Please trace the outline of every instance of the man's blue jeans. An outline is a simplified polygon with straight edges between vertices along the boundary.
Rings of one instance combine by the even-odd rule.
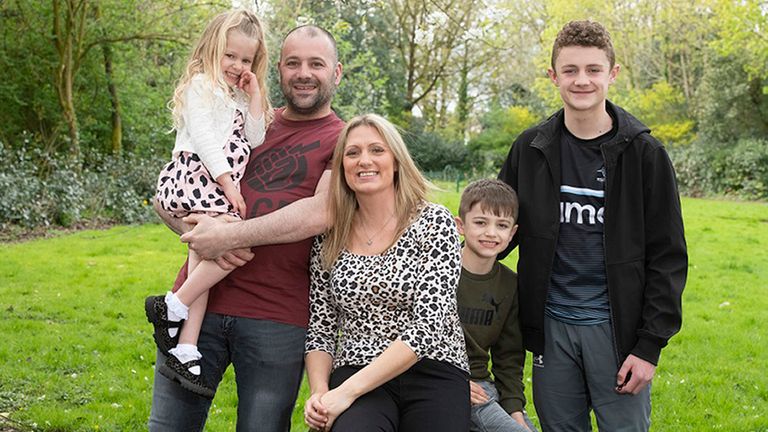
[[[198,347],[202,355],[202,374],[207,381],[217,387],[227,367],[232,363],[235,373],[238,399],[237,432],[253,431],[278,432],[289,431],[292,412],[301,382],[306,330],[300,327],[269,321],[207,313],[203,322]],[[158,373],[156,367],[149,427],[150,432],[203,431],[211,401],[190,392]],[[165,356],[158,352],[156,365],[165,361]]]

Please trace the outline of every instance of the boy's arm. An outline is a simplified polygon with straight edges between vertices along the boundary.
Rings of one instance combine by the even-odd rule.
[[[632,354],[652,364],[657,364],[660,352],[671,337],[680,330],[682,319],[682,293],[686,282],[688,262],[681,207],[673,167],[664,147],[657,147],[645,156],[643,171],[644,175],[645,247],[645,280],[644,301],[642,307],[642,327],[638,331],[638,344],[631,350]]]
[[[243,221],[230,223],[221,223],[211,217],[196,215],[185,218],[184,221],[196,224],[193,230],[181,236],[182,241],[188,243],[190,248],[206,259],[217,258],[229,249],[250,247],[271,244],[289,243],[303,240],[324,232],[327,226],[327,194],[330,182],[330,170],[326,170],[320,179],[313,196],[300,199],[286,206],[265,215]]]
[[[514,298],[508,312],[503,329],[497,341],[491,348],[491,369],[496,387],[499,393],[499,403],[508,414],[518,411],[522,412],[526,403],[524,394],[523,373],[525,358],[525,352],[522,341],[522,334],[519,322],[516,278],[512,280],[505,278],[501,282],[509,287],[515,287]]]
[[[681,208],[674,170],[668,155],[662,145],[653,147],[644,157],[643,164],[645,227],[645,284],[642,317],[643,326],[637,332],[638,342],[624,361],[617,375],[617,392],[636,394],[646,387],[653,378],[661,350],[681,327],[682,319],[682,293],[686,282],[688,262]]]

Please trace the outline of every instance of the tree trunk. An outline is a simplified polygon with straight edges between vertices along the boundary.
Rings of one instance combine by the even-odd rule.
[[[85,30],[84,21],[85,10],[87,9],[87,1],[64,0],[64,11],[59,0],[53,0],[53,32],[54,42],[58,55],[58,66],[55,72],[55,85],[64,120],[67,126],[70,143],[70,157],[79,158],[80,154],[79,130],[74,101],[74,79],[78,66],[82,38]]]
[[[110,43],[104,43],[102,46],[107,87],[110,98],[111,106],[111,126],[112,130],[111,137],[111,150],[112,154],[117,155],[122,152],[122,131],[121,110],[120,103],[114,80],[112,69],[112,52]]]
[[[112,46],[108,41],[101,44],[102,49],[107,87],[111,105],[111,143],[110,147],[112,155],[119,155],[122,151],[122,127],[120,103],[113,76],[113,63]],[[98,22],[101,18],[101,9],[98,3],[94,7],[95,17]],[[102,36],[106,36],[104,29],[102,27]]]
[[[468,127],[468,122],[470,107],[469,108],[468,85],[469,64],[468,60],[469,56],[469,41],[465,41],[464,48],[464,53],[462,61],[462,65],[460,71],[460,82],[458,90],[458,97],[457,108],[458,120],[461,127],[462,133],[466,132]]]

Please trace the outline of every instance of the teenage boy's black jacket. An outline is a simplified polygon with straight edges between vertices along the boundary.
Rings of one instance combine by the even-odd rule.
[[[606,169],[604,212],[604,247],[610,308],[617,361],[622,362],[629,353],[657,365],[661,350],[680,328],[682,319],[681,298],[687,275],[687,252],[680,204],[673,167],[663,145],[651,136],[647,127],[624,110],[607,101],[606,106],[619,126],[615,137],[601,146]],[[564,122],[564,111],[560,110],[546,121],[522,133],[514,143],[498,177],[514,188],[519,196],[519,229],[510,246],[500,259],[519,244],[518,280],[521,324],[525,349],[538,354],[544,353],[544,311],[560,224],[560,196],[561,174],[560,139]]]

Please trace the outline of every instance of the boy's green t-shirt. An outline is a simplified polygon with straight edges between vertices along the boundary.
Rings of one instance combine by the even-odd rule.
[[[522,380],[525,357],[518,315],[517,276],[513,271],[496,261],[491,271],[483,275],[474,274],[462,268],[457,295],[457,304],[466,342],[472,380],[493,380],[499,393],[499,404],[509,413],[523,410],[525,403]],[[489,371],[489,359],[492,364]]]

